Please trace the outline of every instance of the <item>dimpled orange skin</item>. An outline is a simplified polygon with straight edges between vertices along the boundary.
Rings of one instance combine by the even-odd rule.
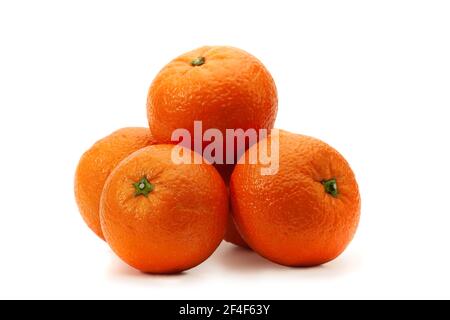
[[[99,209],[101,193],[107,178],[119,162],[134,152],[142,148],[155,143],[148,128],[122,128],[95,143],[89,150],[84,153],[79,162],[75,176],[75,197],[81,214],[84,220],[91,230],[95,232],[100,238],[104,239],[100,224]]]
[[[151,273],[177,273],[196,266],[208,258],[222,241],[225,232],[228,210],[228,201],[226,188],[222,179],[211,164],[174,164],[171,159],[173,145],[154,145],[138,151],[123,161],[111,174],[105,186],[101,202],[101,219],[103,232],[107,241],[113,250],[123,261],[142,272]],[[137,195],[133,184],[144,177],[155,187],[147,196]],[[201,157],[187,149],[193,157]]]
[[[343,252],[354,236],[360,217],[360,196],[354,174],[345,159],[333,148],[321,141],[310,137],[280,131],[279,138],[280,157],[279,172],[275,175],[262,176],[259,170],[263,167],[259,164],[250,165],[246,164],[237,165],[232,175],[230,187],[234,218],[241,234],[252,249],[268,259],[280,264],[290,266],[316,266],[333,260]],[[326,192],[323,182],[335,178],[338,192],[336,197]],[[265,139],[259,143],[266,143]]]
[[[183,128],[188,129],[193,137],[194,121],[198,120],[202,121],[203,131],[212,128],[218,129],[224,134],[226,129],[240,128],[246,130],[250,128],[259,129],[263,128],[272,129],[276,117],[278,100],[276,87],[273,79],[269,72],[259,60],[243,50],[231,47],[216,46],[212,47],[203,47],[184,54],[175,59],[163,68],[156,77],[149,90],[147,102],[148,117],[151,130],[155,138],[162,143],[170,143],[172,134],[175,129]],[[204,58],[204,63],[193,67],[192,62],[199,57]]]

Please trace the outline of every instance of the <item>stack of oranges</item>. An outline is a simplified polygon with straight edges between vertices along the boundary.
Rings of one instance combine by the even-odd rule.
[[[77,204],[86,223],[100,238],[104,239],[121,259],[138,270],[150,273],[172,273],[184,271],[200,264],[214,252],[223,239],[236,245],[249,248],[271,261],[288,266],[314,266],[333,260],[343,252],[355,234],[360,214],[360,197],[355,177],[346,160],[334,149],[319,139],[278,130],[270,131],[274,126],[278,105],[277,90],[271,75],[259,60],[245,51],[230,47],[203,47],[179,56],[163,68],[150,86],[147,101],[149,128],[123,128],[95,143],[82,157],[76,170],[75,193]],[[235,155],[235,147],[224,146],[225,158],[233,151],[232,161],[249,159],[252,152],[272,143],[276,136],[278,165],[271,175],[263,172],[267,164],[258,158],[256,162],[240,161],[213,164],[202,156],[211,141],[196,141],[195,122],[201,122],[203,130],[213,129],[224,136],[228,130],[269,130],[269,135],[252,142],[248,140],[241,154]],[[180,128],[191,134],[191,140],[180,147],[174,139],[174,132]],[[181,152],[186,162],[174,161],[174,154]]]

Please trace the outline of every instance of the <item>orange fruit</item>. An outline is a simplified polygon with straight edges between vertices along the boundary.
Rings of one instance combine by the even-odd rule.
[[[123,128],[96,142],[89,150],[84,153],[79,162],[75,176],[75,197],[81,214],[84,220],[91,230],[95,232],[100,238],[104,239],[100,224],[99,211],[100,199],[103,187],[108,176],[117,165],[121,161],[135,151],[147,146],[151,145],[154,141],[148,128]]]
[[[228,218],[226,232],[224,238],[225,241],[244,248],[249,248],[245,242],[240,235],[236,227],[232,217],[232,211],[230,205],[230,212]],[[222,177],[227,187],[227,191],[229,191],[229,184],[231,176],[235,166],[233,165],[215,165],[215,167]]]
[[[152,83],[148,93],[147,105],[148,117],[151,130],[157,141],[163,143],[170,143],[173,131],[180,128],[187,129],[194,137],[194,121],[198,120],[202,122],[203,131],[213,128],[219,130],[225,135],[225,129],[272,129],[276,117],[278,100],[276,87],[272,77],[268,71],[258,59],[246,52],[237,48],[221,46],[206,46],[186,53],[173,60],[161,70]]]
[[[170,157],[175,146],[171,145],[154,145],[137,151],[120,163],[109,177],[105,185],[101,201],[101,219],[103,232],[107,241],[115,253],[129,265],[141,271],[151,273],[174,273],[192,268],[207,259],[215,250],[223,239],[227,222],[228,206],[227,190],[218,172],[210,164],[175,164]],[[185,149],[192,158],[200,156],[192,151]]]
[[[277,263],[289,266],[315,266],[333,260],[343,252],[354,236],[360,217],[360,197],[355,177],[347,161],[334,149],[325,143],[315,138],[279,131],[279,172],[273,175],[261,175],[261,168],[266,166],[262,164],[238,164],[233,172],[230,185],[234,219],[242,236],[252,249],[268,259]],[[247,153],[259,146],[255,144]],[[259,144],[268,142],[264,139]]]
[[[247,244],[240,234],[236,227],[235,223],[232,217],[232,212],[229,213],[226,231],[224,239],[225,241],[241,247],[244,248],[249,248]]]

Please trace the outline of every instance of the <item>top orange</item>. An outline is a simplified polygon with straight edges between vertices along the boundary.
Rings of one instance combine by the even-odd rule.
[[[213,47],[202,47],[184,54],[175,59],[163,68],[156,77],[149,90],[147,104],[148,117],[151,131],[157,141],[161,143],[170,143],[172,132],[176,129],[182,128],[190,130],[192,137],[194,121],[202,121],[203,131],[213,127],[225,134],[225,129],[231,129],[240,128],[246,130],[250,128],[259,129],[272,129],[276,117],[278,100],[276,87],[271,75],[259,60],[245,51],[231,47],[215,46]]]

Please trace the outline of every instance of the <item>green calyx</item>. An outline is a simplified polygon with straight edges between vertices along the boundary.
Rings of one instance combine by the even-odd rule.
[[[198,57],[196,58],[191,61],[191,65],[195,67],[196,66],[200,66],[204,64],[206,60],[205,57]]]
[[[328,180],[324,180],[321,182],[324,187],[326,193],[327,193],[336,198],[337,198],[338,194],[339,194],[338,189],[337,182],[335,178]]]
[[[142,195],[146,197],[148,197],[148,194],[152,192],[154,190],[155,186],[148,181],[147,178],[143,177],[142,179],[135,183],[133,183],[133,185],[135,189],[135,196],[137,197]]]

